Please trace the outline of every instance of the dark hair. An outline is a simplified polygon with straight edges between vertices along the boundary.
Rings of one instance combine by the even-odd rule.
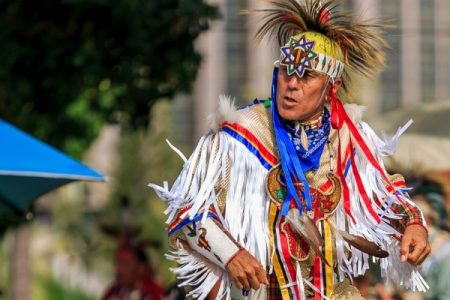
[[[445,193],[442,184],[434,180],[422,177],[417,177],[413,178],[409,178],[407,181],[408,186],[413,189],[409,192],[410,197],[413,198],[417,196],[423,196],[430,207],[435,214],[433,223],[434,221],[437,227],[449,231],[449,228],[447,223],[448,217],[448,213],[446,208],[445,199]]]
[[[118,253],[121,251],[128,251],[132,253],[137,259],[140,262],[144,263],[148,263],[148,256],[143,246],[139,244],[137,245],[128,244],[124,244],[120,246],[119,246],[117,250],[117,254]]]
[[[143,263],[147,263],[148,261],[148,256],[146,252],[143,248],[144,247],[139,246],[135,246],[131,248],[133,249],[133,251],[135,254],[138,260]]]
[[[407,181],[408,186],[412,188],[412,190],[408,194],[412,197],[419,195],[427,196],[427,194],[434,193],[443,196],[445,195],[442,185],[438,182],[425,178],[416,177],[414,178],[408,178]]]

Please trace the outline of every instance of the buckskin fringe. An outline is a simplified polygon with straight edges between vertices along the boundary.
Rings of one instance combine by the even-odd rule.
[[[186,218],[192,218],[198,214],[203,214],[202,221],[206,219],[208,210],[214,208],[226,229],[238,243],[253,255],[262,264],[263,268],[270,267],[268,220],[268,212],[270,201],[266,195],[264,182],[267,172],[256,157],[247,150],[244,145],[239,142],[225,132],[221,131],[215,134],[210,134],[202,138],[189,160],[185,163],[182,171],[170,190],[166,181],[161,187],[152,183],[148,185],[153,188],[160,198],[168,202],[168,207],[165,212],[168,216],[167,223],[171,223],[180,209],[186,207],[190,207],[186,214]],[[214,272],[210,271],[211,263],[206,263],[204,258],[197,254],[190,255],[185,249],[179,249],[168,256],[181,265],[172,271],[178,275],[181,285],[194,286],[203,275],[212,285],[220,278],[225,278],[226,272],[217,266]],[[211,287],[209,283],[205,285],[195,286],[192,296],[201,297],[209,292]],[[230,299],[231,282],[224,279],[221,283],[221,293],[226,299]],[[226,203],[225,211],[221,212],[219,208],[218,198],[222,193],[226,193],[225,198]],[[261,291],[251,290],[248,299],[255,298]]]

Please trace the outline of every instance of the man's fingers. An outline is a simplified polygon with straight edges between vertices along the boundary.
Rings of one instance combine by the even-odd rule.
[[[237,289],[241,290],[239,289],[243,289],[243,286],[241,282],[236,278],[233,280],[237,288]]]
[[[260,283],[258,279],[255,275],[249,275],[248,277],[251,288],[257,290],[255,289],[259,289],[260,285]]]
[[[242,285],[244,289],[250,290],[251,288],[251,286],[247,277],[244,275],[245,276],[240,276],[238,279],[239,281]]]
[[[246,274],[252,289],[259,289],[261,283],[265,283],[264,281],[265,277],[265,272],[260,263],[258,263],[255,259],[254,263],[246,268]],[[261,276],[263,280],[259,280]],[[264,276],[259,275],[263,273]]]
[[[408,254],[408,262],[417,265],[419,261],[419,259],[424,252],[426,247],[426,244],[417,244],[413,245],[413,250],[412,252]]]
[[[421,265],[423,262],[427,257],[431,251],[431,247],[428,245],[427,244],[425,248],[422,252],[418,259],[417,264],[417,265]]]
[[[409,249],[411,244],[411,240],[412,240],[410,235],[407,235],[405,234],[402,239],[401,242],[400,254],[401,256],[401,261],[404,262],[408,259],[409,255]]]
[[[269,284],[265,271],[261,264],[251,255],[246,251],[242,251],[233,258],[228,263],[226,267],[229,274],[230,274],[238,289],[244,289],[248,290],[253,289],[259,289],[261,284]]]
[[[428,235],[427,230],[421,225],[417,224],[407,225],[401,241],[401,246],[400,250],[401,260],[403,262],[407,261],[412,264],[416,265],[421,263],[425,259],[428,254],[429,250]]]
[[[259,289],[261,284],[268,284],[267,276],[266,276],[265,272],[262,267],[258,266],[247,266],[244,271],[243,267],[239,272],[233,279],[238,289],[247,289],[245,290],[255,289],[255,290]]]
[[[256,273],[257,279],[258,277],[259,282],[265,285],[269,285],[269,282],[265,271],[261,268],[261,270]]]

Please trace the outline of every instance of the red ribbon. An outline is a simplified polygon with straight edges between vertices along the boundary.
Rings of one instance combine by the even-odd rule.
[[[330,88],[330,95],[332,98],[332,102],[338,117],[338,127],[333,127],[339,129],[340,129],[344,121],[348,127],[350,131],[352,136],[355,138],[357,143],[361,148],[366,157],[369,161],[378,171],[382,176],[385,181],[391,186],[389,179],[384,171],[378,163],[370,150],[357,129],[355,125],[351,120],[347,113],[346,113],[343,105],[339,99],[335,95],[332,91]]]
[[[314,291],[314,300],[320,300],[323,298],[322,297],[321,293],[317,292],[318,291],[322,291],[322,262],[319,256],[315,255],[313,267],[313,283],[317,290],[317,291]]]
[[[337,169],[337,174],[340,179],[342,185],[343,191],[343,193],[344,209],[346,213],[355,224],[356,222],[351,212],[350,197],[349,189],[346,181],[345,178],[343,171],[341,152],[341,144],[340,133],[338,130],[338,148]]]
[[[358,169],[357,171],[356,164],[354,158],[354,153],[352,150],[352,154],[350,158],[351,160],[351,165],[353,174],[355,178],[356,183],[361,196],[369,212],[377,223],[380,223],[380,218],[373,208],[370,200],[365,189],[360,175]],[[350,142],[351,147],[353,150],[353,145],[351,141]]]

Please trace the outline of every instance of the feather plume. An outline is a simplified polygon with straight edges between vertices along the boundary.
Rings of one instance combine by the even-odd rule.
[[[335,233],[340,236],[348,243],[354,247],[359,250],[375,257],[381,258],[385,258],[389,256],[389,253],[381,248],[379,245],[360,236],[355,235],[339,229],[336,226],[333,222],[329,221],[328,223],[333,229]]]
[[[323,243],[320,233],[314,223],[309,217],[304,214],[300,216],[298,209],[294,209],[296,208],[290,210],[286,218],[292,230],[301,236],[321,259],[323,261],[329,266],[332,267],[328,261],[325,257],[320,249]]]
[[[389,46],[381,35],[384,26],[379,21],[373,20],[364,22],[356,19],[352,14],[339,11],[339,1],[331,0],[270,0],[266,1],[274,7],[263,9],[245,10],[244,14],[260,15],[262,24],[254,37],[259,41],[276,36],[280,47],[286,44],[291,36],[307,31],[313,31],[323,34],[338,44],[344,55],[344,63],[346,67],[344,71],[344,88],[348,87],[349,71],[355,71],[367,77],[374,77],[385,65],[385,51]]]
[[[222,123],[226,121],[226,122],[235,123],[239,122],[239,114],[236,108],[234,99],[231,99],[231,97],[223,95],[219,95],[219,104],[217,112],[209,115],[208,118],[209,128],[214,132],[218,132]]]

